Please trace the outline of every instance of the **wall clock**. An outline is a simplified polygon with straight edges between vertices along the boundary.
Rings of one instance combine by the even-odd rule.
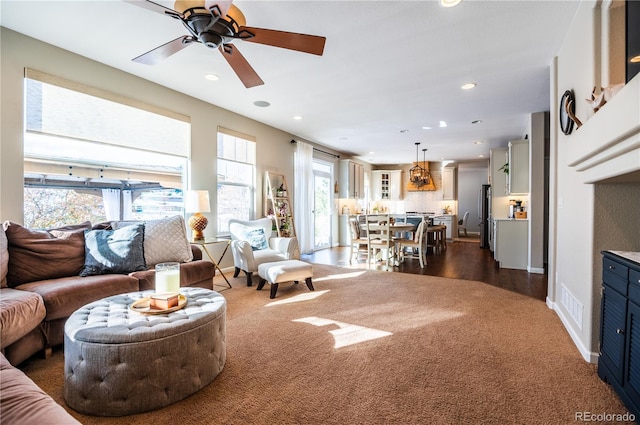
[[[559,110],[559,117],[560,127],[562,131],[565,135],[569,135],[572,131],[574,122],[570,115],[575,115],[575,101],[574,96],[572,91],[568,90],[564,92],[564,93],[560,101]]]

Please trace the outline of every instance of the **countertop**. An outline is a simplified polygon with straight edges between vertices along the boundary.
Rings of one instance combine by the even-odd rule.
[[[622,251],[616,251],[611,250],[607,251],[610,252],[626,259],[634,262],[640,264],[640,252]]]
[[[496,221],[528,221],[528,218],[495,218],[494,216],[493,220]]]

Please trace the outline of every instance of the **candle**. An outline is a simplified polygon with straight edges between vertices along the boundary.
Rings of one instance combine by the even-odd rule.
[[[156,293],[160,293],[173,292],[178,293],[180,290],[180,270],[179,263],[175,262],[169,263],[160,263],[156,265],[155,288]]]

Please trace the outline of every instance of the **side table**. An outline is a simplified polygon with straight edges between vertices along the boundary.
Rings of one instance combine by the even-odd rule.
[[[220,273],[226,282],[229,288],[233,288],[230,283],[220,268],[219,263],[223,258],[227,251],[230,245],[231,239],[211,238],[205,238],[207,239],[195,240],[190,242],[201,247],[213,263],[215,267]],[[216,260],[207,248],[207,245],[213,245],[220,243],[224,243],[226,244],[223,251],[218,260]]]

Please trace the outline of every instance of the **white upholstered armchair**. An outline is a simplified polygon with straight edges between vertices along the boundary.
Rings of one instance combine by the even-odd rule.
[[[231,247],[234,260],[234,277],[238,276],[241,270],[245,272],[247,279],[247,286],[252,286],[252,274],[258,271],[258,266],[263,263],[294,259],[299,257],[298,243],[296,238],[272,237],[272,219],[268,217],[249,221],[233,219],[229,220],[229,226],[231,237]]]

